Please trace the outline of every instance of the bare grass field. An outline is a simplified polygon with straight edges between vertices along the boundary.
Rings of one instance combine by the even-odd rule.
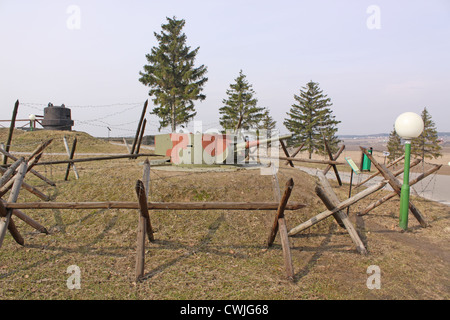
[[[331,217],[290,239],[295,276],[294,283],[285,278],[281,245],[277,236],[274,246],[268,249],[265,243],[276,212],[264,211],[150,211],[151,220],[155,230],[156,243],[147,243],[144,281],[136,283],[134,277],[136,238],[139,215],[137,210],[24,210],[29,216],[43,224],[49,231],[48,235],[39,233],[18,219],[14,219],[25,240],[25,246],[19,246],[8,233],[0,250],[0,298],[36,300],[58,299],[69,300],[73,299],[188,300],[208,299],[231,300],[263,299],[274,300],[324,299],[450,299],[450,238],[450,207],[415,197],[411,198],[430,223],[430,227],[423,229],[411,215],[409,231],[402,232],[397,228],[399,200],[394,198],[363,217],[357,217],[356,212],[381,196],[382,191],[372,195],[351,207],[350,216],[369,252],[367,256],[359,255],[345,229],[340,228]],[[261,175],[259,170],[211,171],[163,170],[153,167],[151,173],[150,201],[274,201],[271,177]],[[41,166],[36,168],[57,183],[55,188],[30,175],[25,181],[52,196],[52,201],[137,201],[134,187],[137,180],[142,178],[142,158],[135,160],[118,160],[80,163],[77,167],[81,178],[75,181],[72,172],[68,181],[63,181],[66,165]],[[286,211],[288,230],[326,209],[314,192],[315,178],[297,169],[282,165],[278,173],[281,189],[290,177],[295,183],[291,200],[305,203],[307,207],[297,211]],[[124,148],[89,138],[80,142],[80,152],[125,152]],[[368,267],[376,265],[381,269],[381,289],[368,289]],[[77,265],[81,271],[81,289],[69,289],[67,267]],[[334,189],[342,201],[348,194],[348,184],[341,187],[331,180]],[[18,202],[39,201],[35,196],[22,190]],[[61,137],[55,134],[54,149],[63,151]],[[45,138],[28,132],[30,140],[23,140],[23,144]],[[29,149],[17,147],[14,138],[12,150],[23,151]]]

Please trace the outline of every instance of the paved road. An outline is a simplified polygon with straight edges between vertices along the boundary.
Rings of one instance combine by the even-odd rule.
[[[431,200],[450,206],[450,176],[446,175],[433,174],[411,187],[411,193],[422,197]],[[361,174],[353,176],[353,184],[360,182],[375,172],[369,174],[361,173]],[[346,172],[338,172],[343,182],[349,183],[351,174]],[[364,185],[368,186],[377,183],[383,180],[379,175],[370,180]],[[312,175],[316,175],[317,169],[302,167],[298,167],[299,169]],[[336,179],[334,172],[331,169],[327,174],[327,179]],[[410,173],[410,179],[412,179],[419,175],[418,173]],[[384,189],[392,190],[388,184]],[[400,182],[402,179],[400,175]]]

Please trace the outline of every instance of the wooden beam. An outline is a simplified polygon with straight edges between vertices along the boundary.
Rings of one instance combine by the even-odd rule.
[[[279,219],[284,217],[284,212],[291,193],[294,185],[293,179],[292,178],[287,181],[285,188],[285,191],[279,203],[277,210],[276,217],[273,224],[271,231],[268,238],[268,242],[267,242],[269,247],[272,245],[276,235],[278,228],[278,223]]]
[[[142,127],[139,137],[138,142],[135,153],[138,154],[139,154],[140,149],[142,141],[144,134],[147,121],[145,118],[142,125]]]
[[[17,114],[19,105],[19,100],[16,100],[13,111],[12,118],[10,125],[7,141],[5,148],[5,152],[9,152],[13,134]],[[7,157],[5,157],[3,161],[3,164],[7,164]]]
[[[223,210],[262,211],[277,210],[279,206],[279,202],[170,202],[148,202],[147,206],[149,210],[196,210],[200,211],[205,210]],[[6,203],[5,206],[8,209],[139,209],[139,205],[137,202],[115,201],[109,201],[105,202],[38,202],[16,203]],[[306,207],[305,204],[297,202],[286,203],[285,210],[297,210]]]
[[[326,175],[322,172],[318,171],[317,174],[318,179],[320,184],[324,190],[329,196],[327,196],[331,199],[332,203],[338,204],[340,201],[334,192],[331,185],[325,176]],[[333,216],[336,221],[340,227],[345,228],[345,226],[340,216],[339,212],[333,214]],[[335,207],[331,208],[332,209]]]
[[[69,159],[73,159],[73,154],[71,157],[71,153],[72,153],[68,145],[68,143],[65,136],[64,135],[63,140],[64,144],[67,154],[69,158]],[[77,180],[79,179],[79,175],[75,164],[72,163],[72,168],[74,172],[75,176]],[[76,145],[75,140],[76,142],[76,137],[73,143],[75,145]],[[72,146],[72,149],[74,149],[74,146]]]
[[[337,196],[331,188],[328,181],[321,172],[318,174],[323,176],[323,178],[319,180],[319,184],[315,188],[316,193],[325,205],[329,210],[333,210],[340,202]],[[361,254],[367,254],[367,251],[356,230],[353,225],[350,221],[346,213],[340,210],[335,213],[335,214],[343,224],[356,246],[357,251]]]
[[[283,151],[287,158],[291,157],[290,156],[284,143],[282,140],[279,140],[281,146]],[[287,162],[290,166],[294,168],[294,164],[293,164],[292,160],[287,160]]]
[[[161,155],[153,154],[127,154],[123,155],[119,155],[100,157],[95,157],[83,158],[67,160],[61,160],[42,162],[41,162],[36,165],[49,165],[62,164],[73,163],[86,162],[95,161],[110,160],[127,158],[144,157],[155,156],[159,156]]]
[[[277,159],[282,160],[287,160],[300,162],[311,163],[324,164],[339,165],[343,165],[346,163],[342,162],[327,160],[309,159],[304,159],[288,157],[280,157]],[[263,158],[262,156],[261,158]],[[265,156],[264,158],[266,158]],[[270,157],[269,159],[271,159]]]
[[[323,137],[323,138],[325,149],[328,155],[330,161],[335,161],[335,159],[333,157],[331,150],[328,145],[328,144],[324,134]],[[338,182],[339,186],[342,186],[342,182],[336,165],[335,164],[331,164],[332,167],[334,171],[336,178]]]
[[[335,155],[333,156],[333,160],[336,161],[344,150],[345,149],[345,145],[342,145]],[[323,173],[326,175],[329,170],[331,169],[332,165],[328,164],[326,168],[324,169]]]
[[[134,139],[130,154],[134,154],[135,153],[136,145],[137,144],[141,129],[142,123],[144,119],[148,103],[148,99],[147,99],[144,104],[140,119],[136,130],[135,139]]]

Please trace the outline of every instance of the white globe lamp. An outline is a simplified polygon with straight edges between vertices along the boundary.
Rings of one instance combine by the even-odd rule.
[[[33,131],[33,126],[35,119],[36,121],[36,116],[34,114],[30,114],[29,116],[30,124],[31,131]]]

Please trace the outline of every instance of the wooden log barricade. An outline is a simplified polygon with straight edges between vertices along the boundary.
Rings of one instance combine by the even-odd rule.
[[[137,197],[137,202],[112,201],[98,202],[38,202],[16,203],[17,195],[27,170],[27,163],[22,160],[19,167],[20,177],[14,180],[11,196],[8,201],[0,200],[0,207],[1,220],[0,233],[3,237],[8,227],[15,240],[23,246],[24,242],[11,219],[13,214],[21,219],[40,232],[49,233],[43,226],[20,211],[24,209],[134,209],[139,210],[139,219],[137,233],[136,276],[136,281],[142,280],[144,275],[145,259],[145,248],[146,236],[151,243],[155,240],[150,219],[150,210],[193,210],[197,211],[212,210],[222,210],[257,211],[261,210],[276,211],[275,220],[271,230],[271,235],[269,239],[269,246],[273,243],[277,232],[280,232],[287,277],[292,280],[294,276],[284,214],[285,210],[297,210],[305,207],[305,204],[297,202],[288,202],[294,183],[292,179],[287,180],[285,191],[282,197],[278,196],[277,201],[271,202],[175,202],[167,203],[149,201],[150,165],[148,158],[144,163],[144,170],[143,179],[137,181],[135,189]]]

